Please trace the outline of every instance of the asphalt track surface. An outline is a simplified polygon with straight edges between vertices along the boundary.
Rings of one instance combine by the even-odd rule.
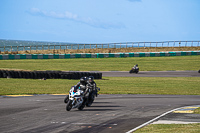
[[[133,73],[130,74],[128,71],[109,71],[103,72],[102,70],[102,76],[105,77],[200,77],[200,73],[197,72],[199,71],[142,71],[137,74]]]
[[[2,133],[6,132],[7,133],[34,133],[38,132],[47,133],[74,133],[78,132],[87,133],[123,133],[128,131],[156,117],[161,114],[170,110],[184,106],[200,104],[200,96],[188,96],[166,95],[101,95],[95,99],[95,101],[91,107],[85,107],[83,111],[80,111],[76,109],[72,109],[71,111],[66,111],[66,106],[63,101],[65,96],[41,95],[38,95],[30,97],[4,98],[0,98],[0,132]]]
[[[92,107],[85,107],[83,111],[80,111],[76,109],[72,109],[71,111],[66,111],[66,105],[63,101],[65,97],[64,95],[57,96],[51,95],[37,95],[30,97],[0,97],[0,133],[25,133],[29,132],[34,133],[38,132],[47,133],[75,133],[79,132],[86,133],[123,133],[128,131],[166,112],[179,107],[195,105],[200,105],[200,96],[176,95],[124,95],[99,95],[95,100]],[[148,76],[159,75],[157,72],[141,72],[137,74],[130,74],[127,72],[103,72],[103,76],[113,76],[117,77],[118,76],[122,77],[129,76],[137,76],[146,74]],[[200,74],[194,71],[181,71],[183,72],[172,71],[171,73],[177,77],[181,76],[190,77],[199,77]],[[161,71],[160,76],[164,77],[161,73],[168,74],[170,72],[162,72]],[[174,73],[179,73],[179,75],[175,75]],[[111,73],[110,75],[107,73]]]

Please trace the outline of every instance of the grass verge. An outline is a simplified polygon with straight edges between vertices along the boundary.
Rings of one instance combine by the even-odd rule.
[[[135,133],[148,133],[146,132],[151,133],[199,133],[200,131],[200,124],[153,124],[149,125],[136,131]]]
[[[200,82],[200,77],[165,77],[136,77],[138,78],[132,77],[106,77],[102,80],[96,80],[97,85],[101,88],[100,94],[162,94],[167,95],[165,94],[176,95],[200,95],[200,88],[199,90]],[[0,85],[1,83],[0,91],[0,95],[9,95],[14,94],[12,95],[21,94],[55,94],[53,93],[59,94],[68,93],[69,89],[79,81],[79,80],[54,79],[43,80],[29,79],[8,79],[0,78]]]
[[[195,115],[196,114],[200,114],[200,108],[198,108],[194,110]]]
[[[200,55],[196,56],[187,56],[165,57],[139,57],[117,58],[90,58],[68,59],[39,59],[33,60],[35,59],[17,60],[0,60],[0,69],[11,69],[30,70],[54,70],[75,71],[129,71],[135,64],[139,64],[140,70],[141,71],[157,71],[178,70],[194,70],[196,71],[200,69]]]

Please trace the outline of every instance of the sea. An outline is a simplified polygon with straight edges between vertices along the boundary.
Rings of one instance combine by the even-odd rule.
[[[86,49],[105,48],[119,48],[138,47],[191,47],[189,46],[193,47],[200,46],[199,41],[172,41],[154,42],[124,42],[112,43],[94,44],[86,44],[82,43],[80,44],[76,43],[60,42],[54,42],[36,41],[17,40],[12,40],[0,39],[0,51],[17,51],[34,50],[38,50],[57,49]]]

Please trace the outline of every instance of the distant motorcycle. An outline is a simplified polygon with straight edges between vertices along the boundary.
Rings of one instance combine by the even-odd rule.
[[[139,71],[139,67],[134,67],[128,72],[131,73],[136,73],[136,75]]]
[[[100,91],[100,88],[96,87],[95,89],[90,92],[88,98],[86,102],[86,106],[89,107],[91,106],[95,99],[96,96],[97,98],[98,94],[99,96],[98,91]]]
[[[69,92],[69,96],[66,97],[64,101],[66,104],[67,102],[66,109],[68,111],[69,111],[74,108],[78,108],[79,110],[83,110],[83,109],[85,106],[85,104],[83,104],[84,98],[83,93],[84,95],[84,91],[83,91],[79,89],[75,89],[76,87],[77,86],[72,86]]]

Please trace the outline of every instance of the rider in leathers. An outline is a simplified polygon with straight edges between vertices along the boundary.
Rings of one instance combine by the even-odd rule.
[[[80,89],[84,91],[84,93],[83,96],[84,94],[83,100],[84,98],[83,105],[85,105],[86,104],[89,94],[92,88],[92,84],[89,82],[87,77],[83,77],[79,80],[81,81],[77,83],[76,88],[76,89]]]
[[[137,65],[134,65],[133,69],[132,67],[133,70],[138,69],[138,64],[136,64]]]
[[[83,77],[79,80],[81,81],[77,83],[76,88],[77,90],[78,88],[84,91],[84,97],[89,91],[90,93],[90,90],[92,86],[93,85],[89,82],[87,77]]]
[[[97,93],[96,84],[94,80],[94,77],[93,76],[89,76],[89,79],[88,77],[89,82],[92,86],[92,88],[91,93],[93,90],[93,93],[94,91],[97,97]]]

